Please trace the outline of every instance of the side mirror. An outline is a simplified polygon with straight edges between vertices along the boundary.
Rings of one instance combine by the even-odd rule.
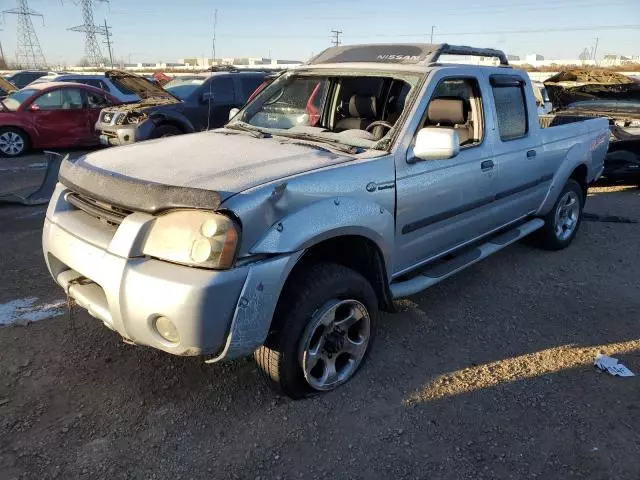
[[[458,135],[453,129],[441,128],[431,128],[427,127],[420,130],[417,135],[413,151],[415,157],[422,160],[444,160],[454,157],[459,153],[460,143]]]
[[[240,109],[238,108],[231,108],[229,112],[229,120],[231,120],[239,113]]]
[[[214,99],[214,94],[211,92],[210,92],[206,91],[208,92],[203,92],[201,95],[201,100],[200,98],[201,103],[205,104],[208,103]]]

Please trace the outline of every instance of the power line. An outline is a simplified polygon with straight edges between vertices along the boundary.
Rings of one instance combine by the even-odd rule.
[[[81,0],[81,5],[83,17],[83,24],[75,27],[69,28],[70,31],[81,32],[85,33],[85,52],[86,60],[89,65],[98,66],[104,61],[96,35],[108,35],[103,26],[96,26],[93,17],[94,1],[107,3],[110,0]]]
[[[32,23],[31,17],[38,16],[42,18],[44,24],[44,18],[42,14],[30,9],[26,0],[17,0],[17,8],[3,11],[3,14],[18,15],[18,26],[17,31],[18,37],[16,51],[16,61],[18,65],[24,68],[42,68],[46,67],[46,61],[41,49],[39,41]]]
[[[109,56],[110,63],[112,70],[113,68],[113,61],[112,48],[110,38],[113,35],[109,32],[111,27],[107,25],[107,22],[105,18],[104,25],[104,34],[106,38],[105,42],[103,42],[107,45]]]
[[[629,25],[599,25],[580,27],[551,28],[508,30],[499,30],[493,31],[489,30],[475,31],[433,33],[435,37],[474,35],[516,34],[546,33],[551,32],[587,31],[610,30],[636,30],[640,29],[640,24],[633,24]],[[266,39],[320,39],[327,37],[320,35],[251,35],[221,34],[220,36],[225,38]],[[343,35],[347,38],[368,38],[381,37],[390,38],[425,37],[430,36],[430,32],[421,32],[408,34],[378,33],[355,35]],[[334,35],[333,44],[335,41],[335,31],[331,30]],[[344,34],[340,30],[339,34]]]
[[[333,35],[332,43],[335,48],[341,44],[340,37],[340,35],[344,32],[340,30],[331,30],[331,32]]]

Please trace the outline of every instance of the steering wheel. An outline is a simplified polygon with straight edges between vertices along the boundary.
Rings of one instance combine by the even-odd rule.
[[[375,121],[373,122],[367,126],[365,130],[370,133],[372,129],[378,126],[385,127],[383,128],[389,129],[393,128],[393,124],[392,126],[389,122],[383,121]]]

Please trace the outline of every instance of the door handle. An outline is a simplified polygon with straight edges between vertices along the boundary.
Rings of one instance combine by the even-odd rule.
[[[494,168],[494,162],[491,160],[486,160],[481,163],[481,169],[484,171],[490,170]]]
[[[534,150],[530,150],[526,152],[527,158],[535,158],[537,154],[538,153]]]

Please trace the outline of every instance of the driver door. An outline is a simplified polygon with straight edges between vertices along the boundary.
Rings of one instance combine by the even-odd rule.
[[[491,218],[491,206],[496,190],[496,171],[493,164],[493,147],[485,123],[490,102],[485,78],[476,75],[474,69],[456,69],[455,75],[446,75],[447,69],[441,69],[431,76],[417,113],[411,123],[396,156],[396,178],[397,198],[395,258],[394,275],[399,276],[462,245],[494,228]],[[440,160],[419,160],[413,154],[413,147],[417,133],[422,127],[454,129],[463,140],[458,154],[452,158]],[[433,100],[439,101],[430,107]],[[443,104],[449,108],[440,108]]]

